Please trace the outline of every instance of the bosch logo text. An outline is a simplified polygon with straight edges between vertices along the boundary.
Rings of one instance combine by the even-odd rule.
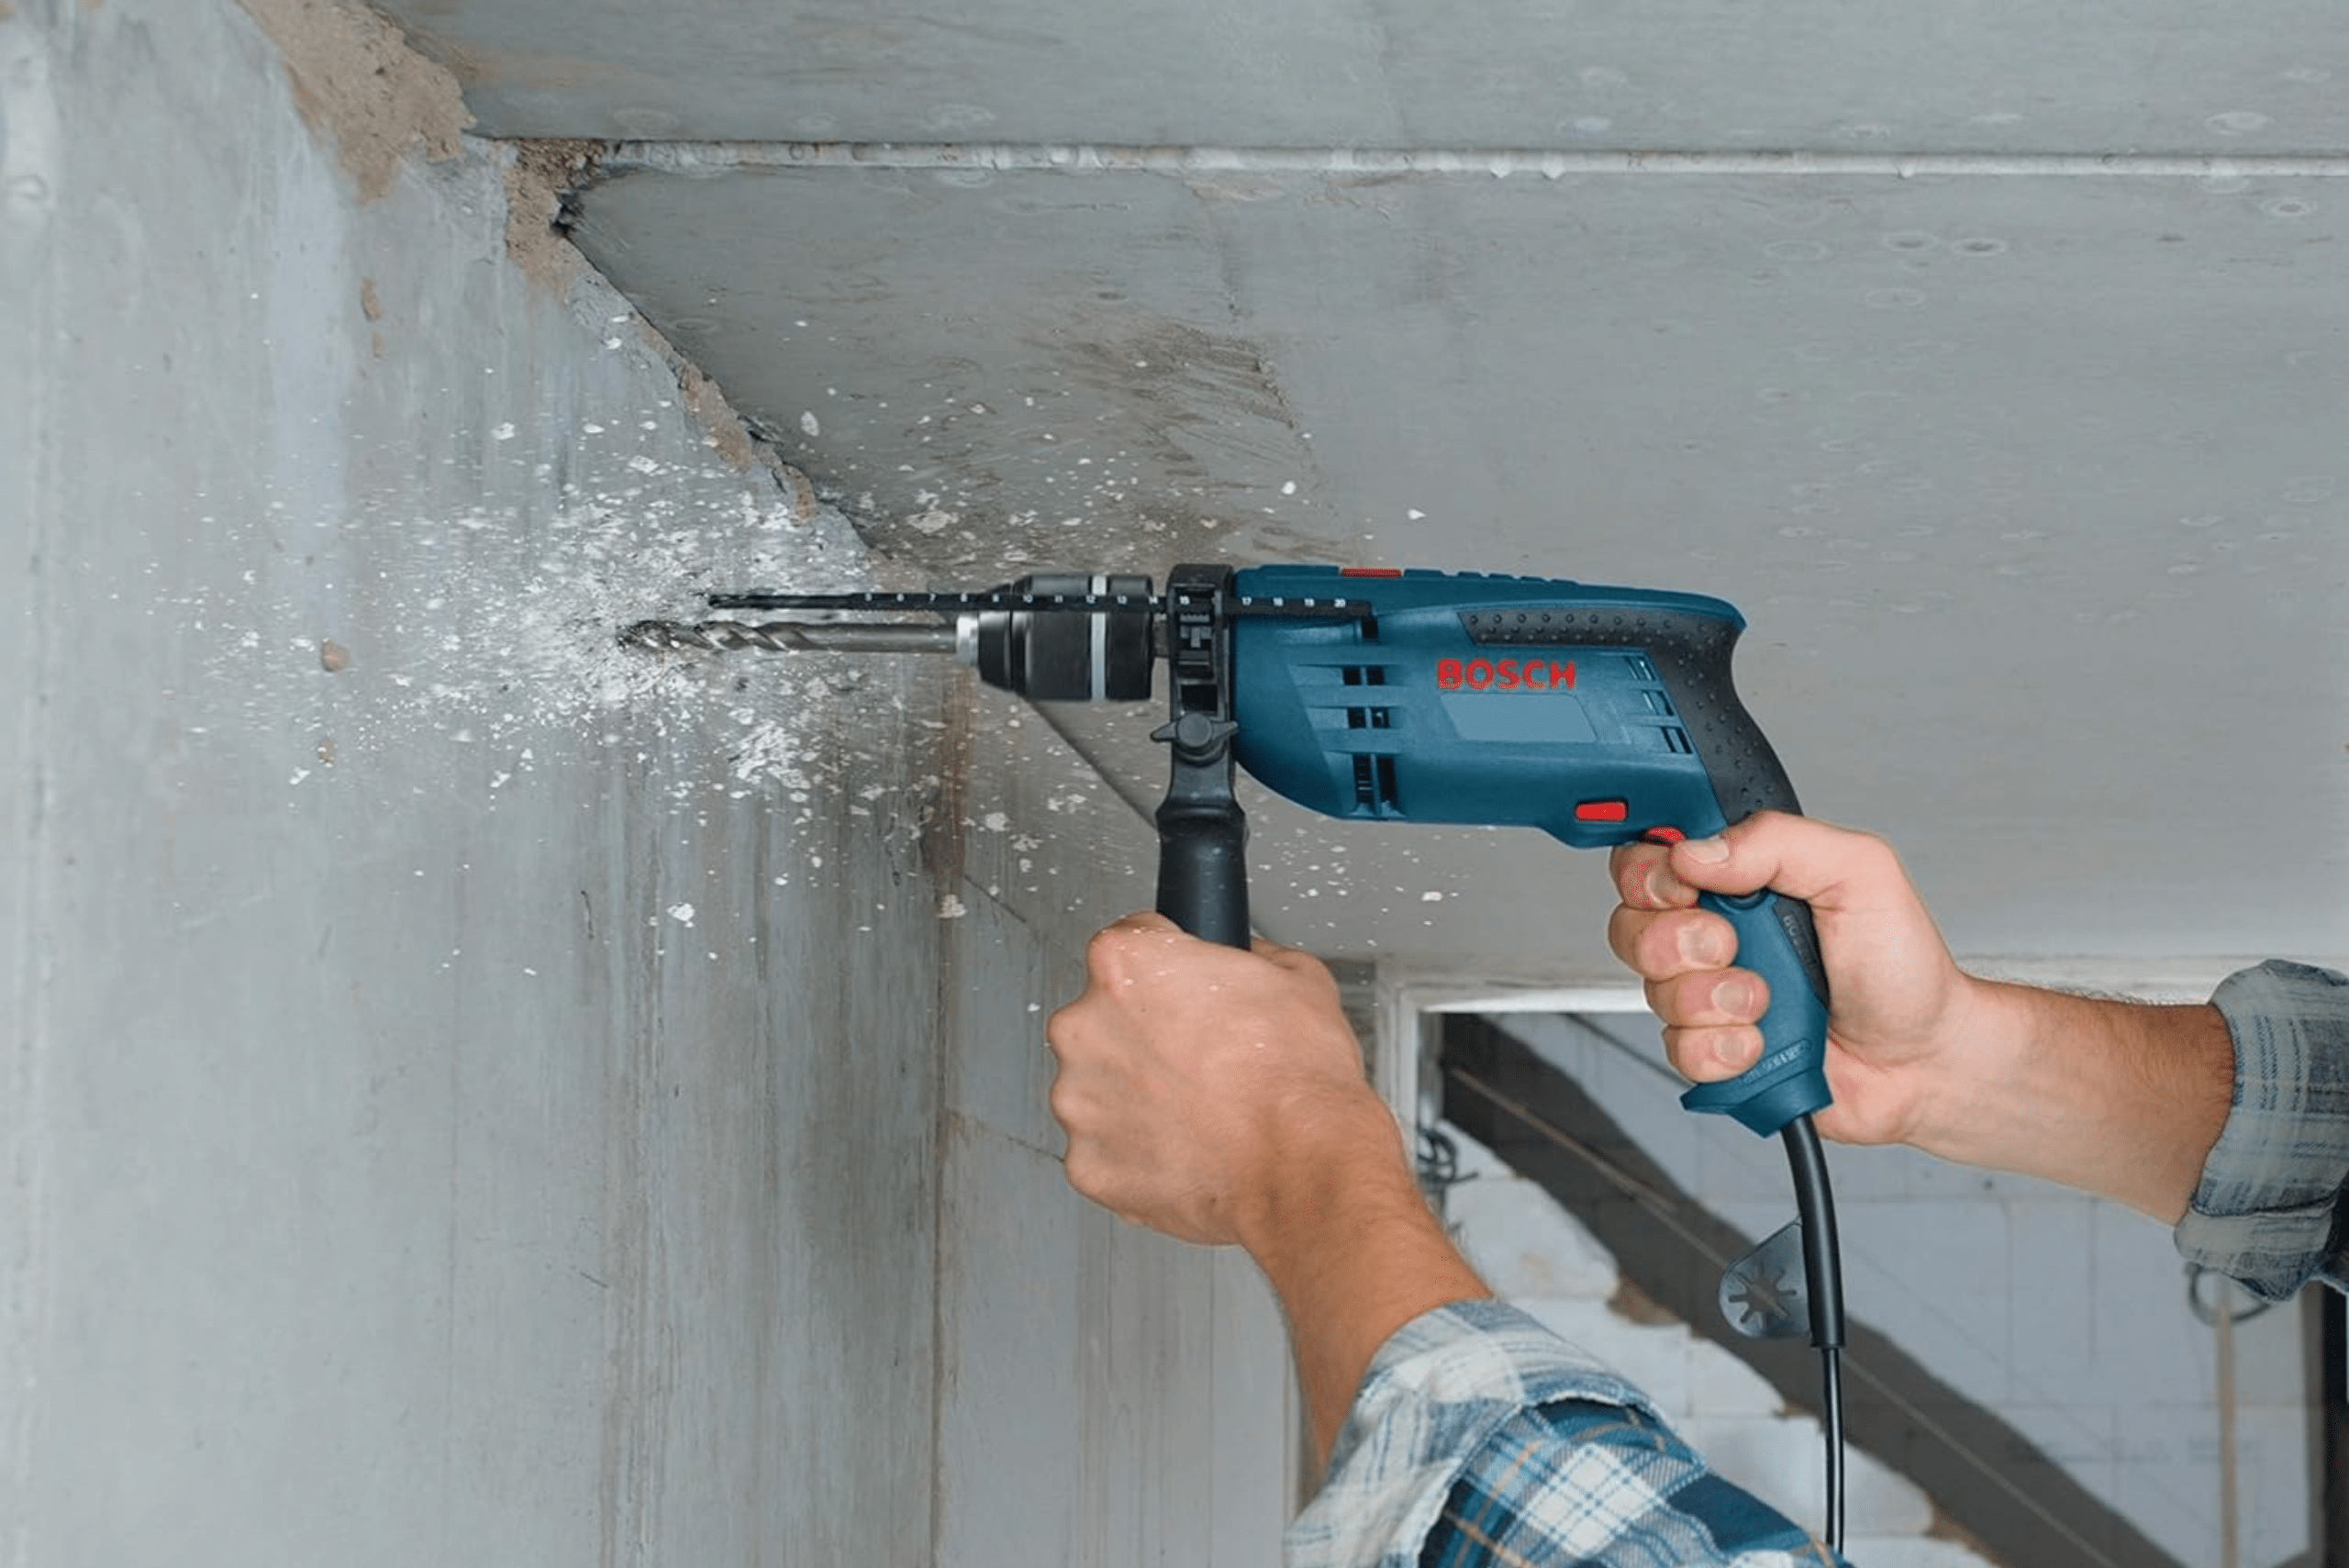
[[[1575,666],[1572,661],[1562,663],[1542,659],[1463,660],[1447,658],[1438,661],[1436,672],[1438,689],[1447,691],[1535,692],[1573,690],[1575,684]]]

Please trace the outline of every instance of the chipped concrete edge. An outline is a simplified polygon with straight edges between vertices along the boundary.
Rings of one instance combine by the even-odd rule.
[[[426,158],[439,162],[459,159],[473,121],[455,75],[417,52],[397,25],[357,0],[235,0],[281,53],[298,114],[315,133],[333,145],[365,204],[384,196],[410,152],[420,148]]]
[[[485,144],[504,159],[503,182],[509,209],[506,233],[508,257],[529,276],[564,298],[585,287],[597,292],[599,318],[609,320],[608,305],[624,313],[642,343],[665,365],[677,383],[684,406],[705,431],[714,450],[738,469],[765,468],[791,504],[795,523],[811,520],[821,504],[811,483],[801,472],[785,462],[732,405],[716,381],[688,357],[587,259],[568,238],[578,195],[597,182],[608,143],[584,139],[518,139]]]
[[[463,102],[460,69],[426,54],[400,24],[359,0],[234,0],[281,55],[297,112],[314,135],[332,148],[365,205],[388,195],[403,166],[418,154],[429,162],[462,161],[473,153],[493,161],[499,171],[507,207],[505,237],[507,258],[524,275],[582,314],[579,291],[592,288],[598,328],[618,310],[633,321],[640,337],[675,378],[684,405],[707,433],[711,448],[738,470],[765,469],[792,506],[795,521],[810,520],[821,505],[810,482],[760,439],[715,382],[627,301],[567,238],[573,195],[594,182],[607,143],[590,139],[484,139],[469,135],[475,122]]]

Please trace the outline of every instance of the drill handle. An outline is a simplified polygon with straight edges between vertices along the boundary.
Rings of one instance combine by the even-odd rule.
[[[1245,951],[1252,946],[1245,865],[1246,819],[1235,795],[1237,724],[1233,719],[1231,640],[1227,602],[1234,570],[1224,565],[1180,565],[1169,575],[1164,644],[1170,670],[1170,718],[1151,738],[1169,746],[1171,779],[1155,816],[1161,844],[1157,910],[1194,937]]]
[[[1245,950],[1252,945],[1245,858],[1246,819],[1234,794],[1233,723],[1194,711],[1161,728],[1152,737],[1171,746],[1171,774],[1168,789],[1154,816],[1161,838],[1157,910],[1196,938]]]
[[[1770,989],[1769,1008],[1761,1021],[1765,1047],[1755,1065],[1731,1080],[1695,1086],[1681,1095],[1684,1108],[1726,1115],[1765,1137],[1832,1103],[1825,1076],[1829,988],[1809,905],[1766,890],[1737,897],[1702,894],[1698,905],[1729,919],[1738,938],[1737,965],[1761,974]],[[1712,799],[1700,819],[1677,825],[1688,833],[1713,833],[1760,810],[1797,813],[1800,808],[1786,770],[1736,690],[1731,667],[1741,622],[1721,616],[1661,611],[1620,617],[1616,638],[1643,649],[1658,669],[1703,764]]]
[[[1681,1103],[1689,1111],[1728,1114],[1753,1131],[1767,1136],[1832,1102],[1824,1072],[1828,1023],[1828,991],[1809,904],[1765,890],[1743,896],[1701,894],[1698,906],[1729,918],[1737,937],[1736,964],[1759,974],[1769,987],[1769,1006],[1761,1022],[1765,1046],[1756,1064],[1732,1079],[1692,1087],[1683,1094]]]
[[[1252,944],[1244,851],[1246,830],[1243,814],[1235,803],[1225,812],[1197,812],[1181,808],[1170,798],[1157,812],[1161,846],[1156,907],[1159,913],[1200,940],[1245,950]]]

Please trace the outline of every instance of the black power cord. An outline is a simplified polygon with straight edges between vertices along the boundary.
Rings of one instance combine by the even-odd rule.
[[[1822,1385],[1821,1406],[1825,1449],[1826,1545],[1840,1554],[1843,1542],[1845,1479],[1841,1353],[1844,1343],[1844,1303],[1833,1196],[1821,1146],[1811,1116],[1805,1114],[1787,1125],[1782,1133],[1795,1188],[1812,1342],[1821,1356]]]

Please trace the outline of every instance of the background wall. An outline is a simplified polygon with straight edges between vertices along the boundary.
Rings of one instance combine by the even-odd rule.
[[[2002,1469],[2053,1463],[2183,1563],[2221,1564],[2221,1406],[2214,1331],[2189,1308],[2184,1273],[2165,1227],[2131,1209],[2027,1178],[1952,1166],[1909,1150],[1835,1146],[1829,1152],[1851,1316],[1889,1338],[1969,1403],[1996,1414],[2038,1450],[1986,1455]],[[1653,1020],[1628,1015],[1577,1019],[1520,1014],[1505,1027],[1567,1074],[1710,1211],[1757,1239],[1794,1218],[1786,1163],[1777,1143],[1678,1108],[1679,1082],[1661,1070]],[[2233,1332],[2239,1518],[2236,1561],[2252,1568],[2297,1561],[2311,1548],[2313,1443],[2303,1300],[2241,1322]],[[1701,1450],[1730,1446],[1699,1407],[1689,1429]],[[2220,1300],[2218,1281],[2203,1281],[2203,1300]]]
[[[1270,1562],[1291,1495],[1289,1383],[1276,1314],[1246,1265],[1127,1233],[1065,1191],[1043,1108],[1042,1014],[1074,992],[1082,938],[1150,893],[1141,826],[1030,715],[941,671],[902,662],[662,663],[614,649],[612,629],[727,582],[846,587],[887,574],[794,473],[764,464],[719,397],[543,231],[544,183],[509,153],[462,141],[454,91],[321,6],[197,0],[0,1],[0,1562]]]

